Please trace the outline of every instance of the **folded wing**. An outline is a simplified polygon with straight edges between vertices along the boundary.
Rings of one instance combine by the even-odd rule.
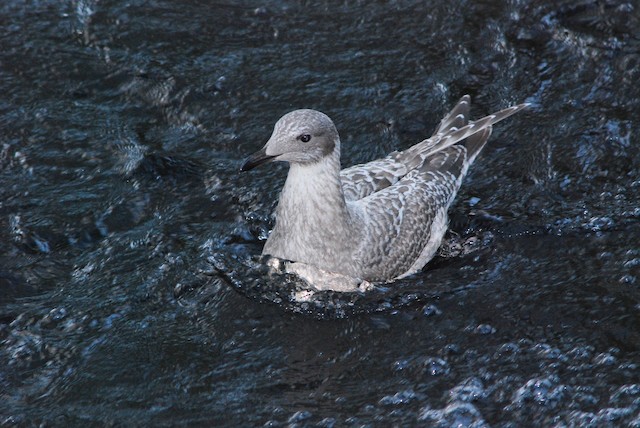
[[[443,118],[435,132],[431,137],[401,152],[393,152],[385,158],[347,168],[341,171],[341,179],[346,201],[356,201],[395,184],[412,171],[422,166],[430,156],[449,147],[467,138],[465,145],[468,150],[468,165],[473,161],[486,142],[488,136],[484,137],[483,133],[494,124],[514,114],[528,105],[523,104],[505,109],[476,121],[469,121],[469,115],[470,97],[466,94],[447,115]]]

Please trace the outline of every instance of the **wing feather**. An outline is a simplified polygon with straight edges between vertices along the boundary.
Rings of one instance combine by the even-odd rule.
[[[467,145],[475,147],[469,160],[473,160],[489,137],[492,125],[512,115],[529,105],[522,104],[504,109],[475,121],[469,121],[470,96],[464,95],[456,105],[442,120],[433,136],[403,151],[396,151],[384,158],[367,163],[353,166],[342,170],[340,175],[346,200],[351,201],[356,201],[394,185],[414,170],[421,167],[429,157],[438,152],[446,149],[465,139],[469,138]]]
[[[465,172],[468,158],[466,147],[457,145],[440,152],[433,156],[420,168],[412,171],[393,185],[351,203],[353,208],[363,216],[367,227],[360,254],[364,266],[368,266],[370,270],[366,276],[372,278],[393,278],[407,273],[423,255],[425,251],[433,253],[439,245],[446,228],[447,218],[446,211],[453,200],[460,186],[461,179]]]

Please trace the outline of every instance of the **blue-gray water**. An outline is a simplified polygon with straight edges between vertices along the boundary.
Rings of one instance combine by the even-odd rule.
[[[45,0],[1,2],[0,17],[0,426],[285,426],[640,426],[640,8],[635,1],[528,1],[258,2]],[[237,172],[242,158],[264,144],[276,119],[291,109],[318,108],[334,118],[343,139],[343,165],[367,161],[407,147],[430,134],[442,116],[465,92],[472,96],[474,118],[525,100],[534,106],[498,125],[452,207],[447,249],[422,272],[393,286],[364,295],[322,295],[312,304],[298,305],[286,298],[294,284],[288,276],[268,276],[253,257],[259,254],[285,174],[284,166],[268,165],[244,175]]]

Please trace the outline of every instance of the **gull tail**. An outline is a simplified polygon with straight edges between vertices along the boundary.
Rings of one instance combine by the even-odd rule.
[[[471,121],[466,125],[459,129],[451,131],[445,134],[439,134],[424,141],[426,142],[435,138],[434,147],[435,150],[441,150],[484,130],[522,110],[531,105],[528,103],[524,103],[501,110],[493,114],[484,117],[476,121]]]
[[[521,104],[504,109],[475,121],[468,121],[470,101],[470,97],[466,94],[447,115],[441,121],[433,136],[421,142],[402,152],[401,156],[406,164],[411,168],[422,164],[428,157],[467,138],[465,145],[471,163],[485,145],[492,131],[492,126],[497,123],[528,107],[528,103]]]

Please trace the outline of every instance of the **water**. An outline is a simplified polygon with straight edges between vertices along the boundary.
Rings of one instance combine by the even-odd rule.
[[[306,426],[378,425],[467,426],[640,426],[640,235],[638,115],[640,108],[640,11],[633,1],[392,2],[271,2],[46,1],[1,3],[0,144],[0,423],[7,426],[151,425]],[[271,223],[270,215],[284,179],[284,167],[271,165],[243,175],[238,172],[241,159],[264,144],[275,121],[286,111],[303,107],[320,109],[334,118],[343,139],[343,165],[366,161],[406,147],[430,134],[444,113],[465,93],[472,94],[474,117],[527,100],[534,108],[498,125],[451,210],[451,229],[442,254],[420,273],[397,284],[365,294],[322,293],[310,304],[291,301],[296,279],[267,273],[256,258]]]

